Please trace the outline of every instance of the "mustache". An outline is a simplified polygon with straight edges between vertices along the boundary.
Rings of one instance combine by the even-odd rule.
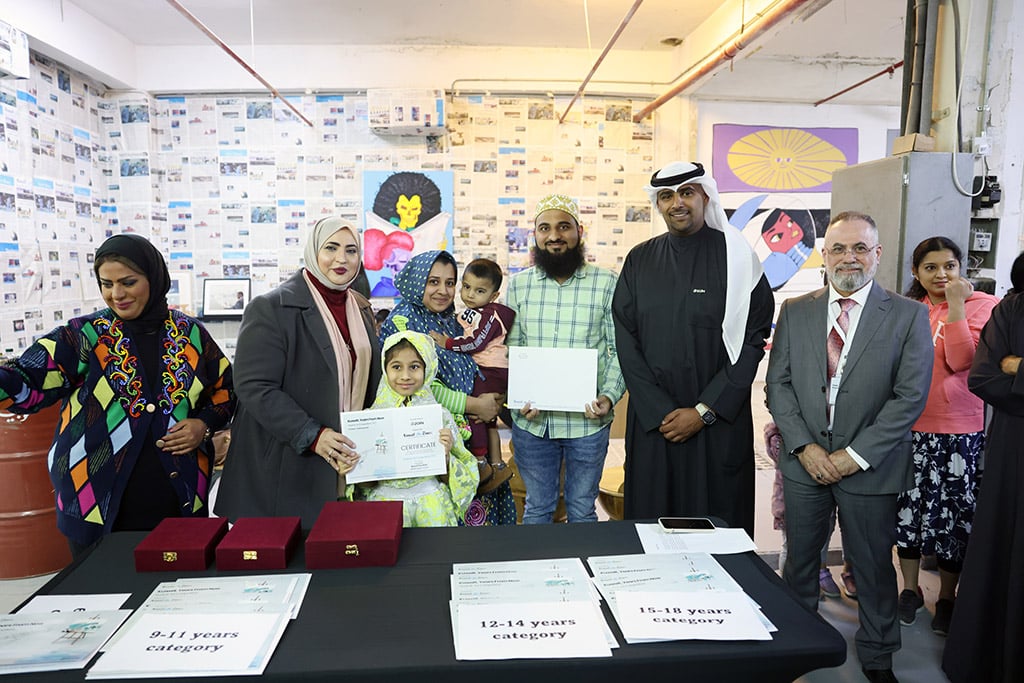
[[[567,277],[575,272],[584,262],[585,258],[583,241],[579,241],[575,247],[567,248],[561,253],[550,252],[535,245],[531,251],[533,258],[534,265],[552,277]]]

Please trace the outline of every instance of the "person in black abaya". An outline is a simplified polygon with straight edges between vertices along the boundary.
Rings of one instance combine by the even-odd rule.
[[[1014,683],[1024,680],[1024,659],[1019,648],[1024,641],[1024,499],[1024,451],[1020,443],[1024,426],[1024,293],[1012,293],[997,305],[983,330],[968,380],[969,389],[984,400],[993,410],[985,451],[985,467],[953,616],[941,667],[953,683]]]
[[[753,536],[754,508],[754,456],[750,390],[774,315],[774,298],[759,261],[739,231],[728,223],[718,197],[717,186],[701,165],[675,161],[653,175],[647,193],[668,227],[668,232],[634,247],[625,259],[613,301],[618,356],[630,397],[627,416],[624,509],[625,518],[640,519],[662,516],[715,516]]]

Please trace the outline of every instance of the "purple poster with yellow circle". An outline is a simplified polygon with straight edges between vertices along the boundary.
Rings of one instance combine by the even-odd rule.
[[[832,174],[835,170],[858,163],[858,130],[854,128],[796,128],[726,124],[714,124],[713,129],[713,173],[720,192],[830,192]]]

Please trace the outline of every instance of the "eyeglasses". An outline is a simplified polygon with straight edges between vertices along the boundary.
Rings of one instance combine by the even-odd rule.
[[[848,248],[843,245],[835,245],[827,250],[830,255],[836,257],[841,257],[849,253],[859,257],[865,256],[877,248],[878,244],[869,246],[861,243]]]

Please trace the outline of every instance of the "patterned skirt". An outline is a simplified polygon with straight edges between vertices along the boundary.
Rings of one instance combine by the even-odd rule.
[[[900,548],[919,549],[923,555],[935,554],[940,558],[957,563],[963,562],[972,525],[981,475],[980,462],[985,440],[984,432],[961,434],[936,434],[914,431],[912,435],[914,466],[914,488],[899,495],[897,521],[897,544]]]
[[[507,481],[489,493],[477,495],[471,502],[464,521],[465,526],[515,525],[517,521],[516,509],[510,485]]]

